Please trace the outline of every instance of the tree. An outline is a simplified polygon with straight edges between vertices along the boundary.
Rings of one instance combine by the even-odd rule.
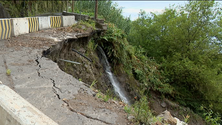
[[[198,107],[200,103],[210,102],[215,104],[216,108],[222,111],[222,107],[217,102],[222,100],[222,83],[221,64],[222,60],[221,55],[221,15],[219,6],[213,1],[189,1],[189,3],[184,6],[170,7],[165,9],[165,12],[159,15],[152,13],[148,15],[143,11],[141,11],[138,19],[132,23],[132,29],[128,38],[131,44],[142,47],[146,50],[145,54],[149,57],[154,57],[156,61],[162,64],[162,68],[166,77],[170,80],[170,84],[175,88],[174,94],[170,95],[179,101],[194,108]]]

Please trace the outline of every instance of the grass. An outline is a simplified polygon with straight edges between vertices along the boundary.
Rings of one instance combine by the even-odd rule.
[[[96,80],[94,80],[90,86],[91,89],[98,81]]]

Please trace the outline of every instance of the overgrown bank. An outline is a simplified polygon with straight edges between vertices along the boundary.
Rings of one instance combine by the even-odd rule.
[[[145,56],[154,59],[159,64],[158,71],[160,71],[163,78],[163,82],[168,85],[172,90],[168,93],[161,93],[166,97],[184,106],[189,107],[198,114],[202,115],[209,124],[221,124],[221,117],[220,115],[222,111],[221,102],[222,102],[221,89],[222,85],[221,81],[222,77],[221,70],[221,30],[221,16],[220,5],[213,1],[190,1],[184,6],[172,6],[168,8],[161,14],[150,13],[146,15],[145,11],[141,11],[138,19],[132,22],[131,30],[128,36],[131,45],[132,45],[138,49],[142,49]]]

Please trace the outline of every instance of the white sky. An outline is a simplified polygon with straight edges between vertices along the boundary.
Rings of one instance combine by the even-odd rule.
[[[184,4],[189,2],[187,1],[113,1],[113,3],[117,3],[118,5],[118,7],[123,7],[122,12],[123,15],[127,17],[129,17],[130,14],[131,16],[131,20],[134,20],[138,18],[138,13],[139,15],[140,9],[147,11],[145,12],[147,13],[152,12],[159,13],[163,12],[163,11],[166,7],[170,7],[169,6],[174,4],[177,5],[184,5]]]

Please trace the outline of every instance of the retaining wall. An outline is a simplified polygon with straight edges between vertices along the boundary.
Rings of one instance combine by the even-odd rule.
[[[43,113],[33,106],[10,88],[0,83],[0,125],[58,125],[57,123],[52,120],[47,116],[43,114]]]

